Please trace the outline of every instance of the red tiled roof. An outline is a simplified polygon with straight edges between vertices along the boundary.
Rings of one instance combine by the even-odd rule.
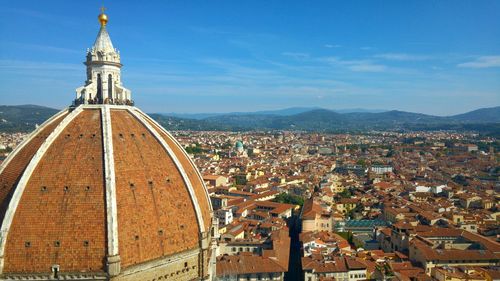
[[[217,276],[227,276],[252,273],[272,273],[287,272],[288,268],[290,247],[290,238],[288,235],[288,231],[284,229],[277,230],[271,234],[272,245],[272,249],[268,250],[264,250],[261,256],[248,253],[231,256],[225,255],[217,259],[217,264],[216,268],[217,272]]]

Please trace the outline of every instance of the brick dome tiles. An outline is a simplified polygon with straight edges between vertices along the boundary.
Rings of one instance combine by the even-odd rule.
[[[201,247],[202,233],[208,233],[211,225],[211,207],[205,186],[195,166],[174,138],[145,114],[132,106],[82,105],[71,111],[63,111],[36,130],[25,143],[17,148],[0,168],[0,191],[2,227],[0,253],[3,258],[2,273],[20,273],[51,272],[51,266],[58,264],[61,272],[106,272],[106,263],[114,244],[120,257],[122,269]],[[112,158],[107,156],[106,142],[112,145]],[[114,180],[107,179],[109,166],[114,170]],[[105,135],[106,128],[112,128],[109,136]],[[110,182],[114,187],[114,193],[109,192]],[[113,159],[112,165],[106,164],[107,159]],[[107,109],[109,118],[104,114]]]

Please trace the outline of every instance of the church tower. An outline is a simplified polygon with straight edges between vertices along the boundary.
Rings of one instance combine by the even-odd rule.
[[[121,77],[121,69],[122,65],[120,61],[120,54],[118,50],[114,48],[106,28],[108,18],[102,7],[101,13],[98,17],[101,26],[97,37],[92,48],[87,50],[86,62],[84,63],[87,68],[87,78],[85,85],[76,89],[76,94],[75,105],[84,104],[110,104],[133,105],[131,98],[131,91],[122,86]]]

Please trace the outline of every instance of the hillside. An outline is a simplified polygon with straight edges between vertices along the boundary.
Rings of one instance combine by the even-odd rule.
[[[193,120],[203,123],[197,123],[196,129],[201,128],[205,130],[230,130],[234,131],[255,130],[296,130],[326,132],[358,132],[374,130],[440,130],[473,131],[492,136],[500,136],[500,114],[497,108],[491,109],[480,109],[475,111],[454,116],[442,117],[394,110],[382,112],[363,112],[339,113],[331,110],[317,109],[291,115],[250,114],[232,114],[213,116],[199,120]],[[163,124],[167,127],[175,124]]]
[[[288,116],[297,114],[313,110],[318,108],[310,107],[294,107],[290,108],[276,110],[261,111],[251,112],[241,112],[219,113],[161,113],[161,115],[170,116],[180,118],[195,119],[200,120],[208,118],[214,118],[224,116],[230,116],[243,115],[241,116],[267,115]]]
[[[463,114],[456,115],[449,117],[455,120],[465,122],[475,122],[479,123],[486,122],[491,122],[495,123],[500,122],[500,106],[496,106],[498,107],[484,108],[468,112]]]
[[[208,118],[224,116],[230,116],[241,115],[245,116],[266,115],[285,116],[289,116],[298,114],[310,111],[322,109],[318,107],[292,107],[288,108],[276,110],[272,110],[249,112],[241,112],[219,113],[158,113],[162,115],[175,117],[180,118],[195,119],[200,120]],[[346,109],[337,109],[332,111],[339,113],[376,113],[385,112],[388,110],[374,109],[352,108],[348,108]]]
[[[33,130],[37,124],[40,125],[46,120],[53,115],[59,110],[46,107],[34,105],[20,105],[18,106],[0,106],[0,132],[28,132]]]
[[[161,114],[151,114],[152,117],[169,130],[220,130],[229,131],[268,130],[293,130],[327,132],[362,132],[374,130],[440,130],[473,131],[492,136],[500,136],[500,107],[494,107],[475,110],[467,113],[446,117],[442,117],[394,110],[381,112],[356,112],[342,113],[325,109],[311,109],[304,112],[305,108],[295,108],[276,111],[263,111],[259,112],[222,114],[195,119],[183,118]],[[54,109],[31,105],[24,105],[20,106],[0,106],[0,131],[30,131],[35,128],[35,124],[40,124],[58,111]]]

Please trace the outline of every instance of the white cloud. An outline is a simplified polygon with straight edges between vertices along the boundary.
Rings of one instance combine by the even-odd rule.
[[[481,56],[472,61],[458,64],[457,66],[459,67],[470,68],[483,68],[500,67],[500,56]]]
[[[387,67],[384,65],[375,63],[371,60],[343,60],[337,57],[328,57],[324,58],[321,58],[320,61],[335,65],[339,65],[347,67],[349,70],[357,72],[382,72],[387,70]]]
[[[373,56],[376,58],[389,60],[400,61],[417,61],[428,60],[432,58],[430,56],[400,53],[386,53],[384,54],[378,54]]]
[[[342,47],[341,45],[337,44],[325,44],[324,47],[327,48],[338,48]]]

